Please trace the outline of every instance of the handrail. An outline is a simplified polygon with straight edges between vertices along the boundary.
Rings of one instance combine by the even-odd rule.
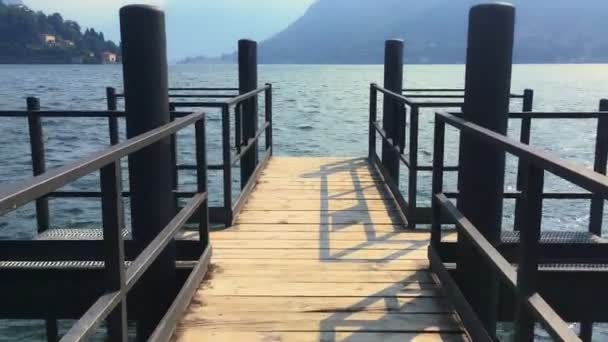
[[[267,84],[263,86],[251,91],[232,98],[231,100],[226,103],[227,105],[231,106],[236,105],[257,95],[269,89],[271,85]]]
[[[0,117],[8,118],[13,117],[18,118],[33,115],[43,118],[123,118],[127,116],[125,111],[106,110],[102,111],[98,110],[82,110],[78,111],[68,110],[41,110],[31,111],[9,110],[0,111]],[[170,111],[170,115],[173,117],[183,117],[191,114],[194,112],[182,112]],[[186,106],[177,106],[181,108]]]
[[[124,287],[119,291],[114,291],[101,296],[97,300],[70,329],[62,338],[60,342],[81,341],[89,338],[125,296],[129,292],[176,235],[184,226],[193,215],[197,213],[201,205],[207,200],[208,196],[207,192],[202,193],[198,193],[189,201],[187,206],[182,209],[148,245],[131,264],[126,270],[126,281]]]
[[[433,169],[433,221],[431,233],[431,255],[436,256],[436,249],[440,248],[442,220],[446,219],[457,227],[497,272],[508,286],[515,291],[518,305],[515,324],[517,339],[526,338],[532,333],[534,319],[539,321],[554,339],[564,341],[581,341],[578,337],[539,294],[537,289],[540,239],[543,199],[554,196],[558,198],[591,198],[601,202],[608,198],[608,177],[557,157],[552,154],[511,139],[506,136],[465,120],[459,115],[437,112],[435,116],[435,139]],[[525,186],[520,195],[522,202],[522,212],[516,215],[520,222],[520,255],[516,275],[515,269],[459,210],[454,205],[443,190],[444,137],[446,124],[456,127],[461,133],[475,139],[480,143],[495,148],[497,153],[508,153],[517,157],[525,170]],[[588,194],[579,193],[575,194],[543,193],[544,171],[549,172],[588,191]],[[600,121],[599,126],[606,119],[601,112],[593,113]]]
[[[88,110],[90,111],[83,110],[79,111],[61,110],[48,110],[28,111],[8,110],[0,111],[0,117],[27,117],[32,114],[41,117],[47,117],[56,118],[60,117],[83,118],[101,118],[124,117],[126,115],[124,111],[116,111],[106,110],[102,111],[96,110]]]
[[[0,189],[0,215],[5,214],[25,204],[50,194],[67,184],[100,169],[102,201],[104,259],[104,266],[106,281],[106,290],[70,329],[61,341],[81,341],[90,337],[105,319],[110,319],[109,334],[115,338],[126,337],[126,299],[128,293],[168,246],[176,235],[195,214],[199,214],[200,259],[208,257],[210,249],[209,244],[207,215],[208,201],[205,141],[205,113],[197,112],[175,120],[167,124],[97,152],[61,167],[43,173],[30,179],[16,183]],[[197,172],[197,190],[184,208],[179,211],[157,235],[147,244],[126,270],[124,244],[119,215],[123,193],[120,189],[120,159],[142,150],[162,140],[167,139],[189,125],[195,125]],[[189,275],[189,282],[201,278],[206,269],[201,265]],[[181,304],[184,298],[178,298]]]
[[[204,118],[204,112],[191,114],[186,117],[178,119],[170,123],[98,152],[92,156],[77,161],[35,177],[0,189],[0,216],[27,203],[33,199],[44,196],[79,178],[95,171],[119,159],[144,148],[149,145],[163,139],[188,126]]]
[[[588,191],[601,195],[604,199],[608,198],[608,177],[570,162],[561,159],[549,153],[519,142],[511,140],[507,137],[448,113],[444,113],[438,112],[435,119],[459,129],[463,132],[478,139],[482,142],[492,145],[511,154],[524,159],[549,172],[581,187]]]
[[[436,203],[448,214],[451,221],[457,226],[458,230],[464,233],[466,237],[487,261],[509,287],[511,289],[517,291],[518,285],[518,278],[515,269],[500,253],[458,209],[454,205],[444,194],[440,193],[434,196]],[[564,341],[580,341],[580,339],[557,314],[547,303],[536,290],[532,295],[521,298],[534,313],[536,317],[554,339]]]
[[[408,221],[408,227],[413,229],[418,224],[428,223],[430,219],[429,206],[420,206],[418,199],[418,188],[419,172],[432,171],[432,167],[428,165],[421,165],[418,158],[419,132],[419,126],[421,110],[427,108],[460,108],[464,107],[464,89],[456,88],[402,89],[401,92],[386,89],[372,82],[370,89],[369,155],[371,160],[375,161],[375,136],[377,132],[381,133],[383,149],[398,152],[393,154],[382,153],[382,166],[388,180],[394,183],[393,189],[398,189],[399,177],[399,161],[404,165],[409,173],[407,180],[408,184],[407,199],[403,198],[399,201],[401,210],[405,213]],[[392,101],[394,106],[387,108],[385,103],[382,125],[386,124],[386,115],[399,122],[398,127],[379,127],[377,119],[377,98],[379,92],[384,94],[384,101]],[[522,109],[524,113],[532,110],[533,90],[527,89],[521,94],[510,94],[511,99],[523,98]],[[529,118],[519,115],[523,121],[522,130],[527,133]],[[458,171],[458,166],[443,167],[445,171]],[[403,197],[402,191],[392,191],[395,197]],[[403,124],[409,120],[409,127]],[[415,99],[428,99],[418,101]],[[408,142],[404,142],[407,136]]]
[[[411,105],[415,104],[405,96],[389,90],[382,87],[374,83],[370,86],[374,89],[386,95],[387,95],[394,100],[410,105]]]

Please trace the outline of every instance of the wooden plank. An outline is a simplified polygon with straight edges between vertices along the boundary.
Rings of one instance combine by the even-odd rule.
[[[376,270],[361,270],[357,271],[349,270],[334,270],[330,272],[325,269],[321,269],[318,265],[300,266],[295,270],[289,267],[261,268],[254,268],[249,266],[235,267],[234,265],[225,267],[219,266],[214,269],[214,275],[226,278],[234,277],[243,278],[256,278],[271,281],[276,278],[289,279],[290,282],[318,282],[338,283],[342,282],[351,283],[393,283],[411,281],[429,283],[433,283],[434,281],[426,270],[422,271],[387,271],[379,272]]]
[[[435,284],[411,282],[389,284],[379,283],[333,283],[319,282],[301,283],[285,281],[256,281],[251,278],[243,278],[250,281],[235,281],[231,278],[223,278],[219,276],[210,282],[204,283],[198,291],[202,291],[205,295],[239,296],[283,296],[306,297],[333,297],[337,296],[358,297],[383,297],[392,296],[415,297],[441,297],[442,295]]]
[[[339,331],[325,332],[273,332],[233,331],[209,331],[202,327],[192,327],[185,330],[179,329],[175,341],[180,342],[219,341],[253,341],[276,342],[368,342],[372,341],[395,342],[463,342],[467,341],[466,335],[459,333],[401,333],[379,332],[374,333],[366,332],[343,332]]]
[[[328,203],[332,201],[345,200],[393,200],[393,197],[388,192],[380,193],[373,189],[366,193],[358,191],[338,190],[330,190],[328,194],[322,194],[318,191],[300,190],[296,191],[280,190],[261,191],[259,192],[255,191],[248,199],[249,201],[290,200],[295,200],[299,199],[304,200],[317,201],[321,203]]]
[[[384,200],[334,200],[323,203],[314,200],[290,199],[286,200],[279,200],[263,201],[259,200],[253,201],[249,201],[243,211],[269,210],[318,211],[394,211],[399,210],[394,204]]]
[[[335,185],[364,186],[382,185],[384,182],[380,180],[380,178],[365,177],[365,179],[358,179],[349,177],[329,179],[309,178],[283,178],[261,177],[256,184],[261,185],[304,185],[308,186]]]
[[[343,233],[353,232],[357,233],[361,232],[380,233],[399,233],[404,239],[425,240],[430,240],[430,233],[422,230],[416,231],[411,231],[404,225],[392,225],[336,224],[327,225],[313,224],[300,224],[296,225],[276,224],[244,224],[240,225],[236,225],[228,229],[214,232],[212,234],[219,234],[229,232],[282,232],[286,233],[293,232],[314,232],[318,233],[322,232]]]
[[[400,250],[355,249],[292,249],[288,250],[276,249],[214,249],[214,258],[219,259],[241,259],[245,258],[258,259],[274,259],[279,258],[287,260],[296,259],[310,259],[323,261],[332,260],[368,262],[383,260],[387,261],[400,260],[427,260],[427,250],[412,250],[408,249]]]
[[[358,182],[362,183],[373,182],[383,183],[383,179],[379,176],[371,175],[359,172],[350,174],[349,173],[327,174],[312,176],[312,177],[304,173],[290,173],[286,174],[272,173],[262,173],[258,181],[259,183],[286,182],[314,182],[318,183],[323,182],[332,182],[347,183]]]
[[[328,226],[322,227],[323,230],[312,231],[289,231],[285,232],[277,231],[248,231],[248,225],[241,225],[239,230],[231,230],[211,233],[212,237],[212,241],[220,239],[225,240],[236,240],[240,239],[247,240],[313,240],[318,241],[325,237],[329,240],[366,241],[397,241],[410,242],[414,241],[428,243],[429,239],[429,234],[406,233],[394,232],[378,232],[374,230],[375,226],[370,225],[368,230],[361,229],[359,230],[338,230],[332,231],[332,227]],[[303,225],[302,229],[306,229],[307,225]]]
[[[393,200],[393,198],[390,194],[386,193],[365,194],[349,192],[347,191],[334,193],[330,199],[328,199],[324,196],[322,197],[318,192],[302,191],[292,192],[283,190],[283,191],[271,191],[264,193],[258,193],[254,191],[250,196],[248,200],[251,201],[258,201],[281,200],[279,201],[296,200],[323,201],[323,203],[328,203],[332,201],[345,200]]]
[[[375,182],[373,183],[356,184],[340,183],[314,184],[304,184],[282,183],[284,184],[276,183],[258,183],[255,189],[261,192],[267,191],[288,190],[316,191],[322,193],[326,191],[335,191],[340,190],[344,191],[349,190],[363,191],[369,189],[375,189],[379,191],[386,191],[382,184]]]
[[[299,269],[305,267],[313,267],[322,272],[349,271],[357,272],[362,271],[373,271],[377,272],[396,271],[405,271],[428,270],[429,264],[429,260],[404,260],[382,261],[362,263],[346,262],[325,262],[321,263],[317,260],[307,259],[296,259],[292,260],[276,259],[252,259],[247,258],[243,259],[213,259],[213,265],[221,267],[243,267],[251,269],[263,269],[288,270]]]
[[[269,241],[259,240],[248,240],[240,239],[238,240],[219,240],[213,241],[213,246],[214,250],[225,249],[262,249],[271,250],[275,249],[286,250],[309,249],[313,250],[324,249],[341,250],[352,249],[369,250],[373,249],[397,251],[402,250],[416,250],[426,252],[428,244],[424,243],[406,242],[399,241],[395,242],[383,242],[379,241],[367,244],[360,241],[346,241],[342,240],[332,241],[325,243],[313,240],[273,240]]]
[[[329,224],[389,224],[391,225],[404,223],[399,213],[395,211],[391,212],[385,211],[349,211],[327,212],[305,211],[244,211],[236,218],[236,224],[259,223],[294,224],[312,224],[316,223]]]
[[[453,309],[448,304],[445,298],[411,297],[382,297],[378,298],[356,297],[283,297],[275,296],[271,297],[251,296],[211,296],[199,292],[193,299],[191,309],[187,314],[191,320],[203,311],[232,312],[299,312],[303,313],[310,312],[359,312],[363,311],[372,312],[426,313],[451,313]]]
[[[203,327],[212,331],[240,331],[244,330],[265,331],[292,331],[311,332],[324,331],[328,332],[341,331],[394,332],[456,332],[461,333],[462,331],[454,316],[449,314],[410,314],[366,312],[348,313],[265,313],[261,315],[257,313],[224,313],[202,312],[200,316],[193,320],[181,320],[180,329],[187,327]]]

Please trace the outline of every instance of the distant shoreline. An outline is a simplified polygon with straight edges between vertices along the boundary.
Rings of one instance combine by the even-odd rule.
[[[284,66],[382,66],[382,63],[325,63],[321,64],[311,63],[259,63],[259,65]],[[0,66],[9,66],[13,65],[24,66],[72,66],[76,65],[99,66],[121,66],[121,63],[0,63]],[[603,65],[608,64],[608,60],[604,62],[545,62],[523,63],[513,63],[513,65]],[[463,65],[466,63],[404,63],[404,65],[409,65],[422,66],[426,65],[431,66],[446,66]],[[237,63],[191,63],[169,62],[169,66],[182,65],[237,65]]]

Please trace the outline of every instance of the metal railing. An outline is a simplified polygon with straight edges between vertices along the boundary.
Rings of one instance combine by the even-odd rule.
[[[182,312],[206,271],[206,267],[211,251],[209,243],[208,222],[208,203],[205,136],[205,113],[190,113],[172,122],[59,168],[43,172],[31,179],[23,181],[7,187],[0,192],[0,214],[5,214],[32,201],[48,196],[58,189],[100,169],[103,228],[102,254],[106,284],[106,290],[63,337],[61,341],[78,341],[85,340],[93,334],[103,321],[107,319],[109,339],[113,341],[127,341],[126,299],[128,294],[191,217],[198,216],[199,250],[196,257],[198,262],[173,304],[152,336],[152,340],[170,334],[178,315]],[[125,244],[123,237],[121,216],[120,160],[175,134],[182,129],[191,125],[195,126],[195,139],[197,167],[197,191],[184,208],[146,245],[141,247],[140,251],[125,270]],[[97,116],[115,117],[125,114],[114,112],[95,112]],[[61,112],[62,116],[78,117],[88,112]],[[53,114],[49,112],[29,112],[31,116],[38,117]],[[75,260],[73,250],[69,250],[65,260]],[[97,260],[94,251],[88,251],[88,257]],[[32,255],[28,260],[36,260],[41,255]],[[62,260],[61,256],[57,254],[53,260]],[[72,245],[76,246],[78,241],[71,241]],[[13,257],[20,257],[17,252]]]
[[[199,94],[194,93],[182,94],[170,93],[175,91],[186,92],[232,92],[239,91],[239,88],[216,87],[195,87],[169,88],[169,99],[188,99],[190,100],[170,101],[170,108],[175,117],[182,115],[178,110],[182,108],[216,108],[221,110],[222,126],[222,164],[208,165],[209,170],[223,170],[222,180],[223,188],[223,206],[219,208],[210,208],[210,217],[212,221],[219,221],[229,227],[242,207],[243,201],[252,189],[259,172],[266,164],[272,154],[272,84],[267,84],[262,87],[243,94],[211,94],[207,93]],[[236,200],[233,200],[232,185],[233,179],[232,168],[246,156],[257,150],[258,144],[262,134],[265,134],[265,146],[264,153],[260,159],[256,158],[255,168],[245,172],[246,175],[255,175],[255,177],[242,176],[241,180],[242,188]],[[264,92],[264,123],[256,129],[254,134],[245,135],[243,131],[243,107]],[[181,194],[177,189],[179,182],[179,171],[196,169],[194,165],[182,164],[175,163],[177,156],[177,140],[173,137],[172,144],[174,163],[174,187],[176,194]],[[231,109],[234,113],[235,123],[235,134],[234,132],[236,154],[232,155],[230,126],[231,127]],[[245,113],[245,115],[258,115],[257,99],[252,112]],[[114,103],[119,98],[124,97],[124,94],[115,94]],[[191,99],[214,99],[216,100],[196,101]],[[241,165],[241,169],[251,167],[250,165]]]
[[[464,89],[454,88],[431,88],[425,89],[417,88],[403,89],[401,94],[389,90],[372,83],[370,89],[370,112],[369,153],[370,161],[378,161],[376,150],[376,131],[381,135],[384,147],[392,148],[395,157],[408,169],[408,187],[407,198],[403,198],[398,188],[398,180],[393,179],[389,180],[394,184],[390,188],[396,197],[401,197],[399,201],[403,211],[406,215],[409,228],[415,228],[416,224],[430,223],[430,208],[418,205],[419,172],[428,172],[432,171],[431,165],[419,165],[418,157],[419,145],[419,118],[421,109],[460,108],[464,105]],[[404,116],[401,122],[406,123],[405,118],[409,112],[409,129],[402,127],[396,127],[396,136],[391,139],[390,143],[386,140],[391,138],[379,124],[377,118],[378,92],[391,100],[394,111],[384,111],[395,115]],[[527,88],[523,94],[511,94],[510,99],[522,99],[522,112],[531,112],[533,105],[533,91]],[[457,171],[457,166],[446,167],[446,171]],[[409,134],[409,142],[406,146],[406,130]],[[391,172],[384,172],[388,178],[393,178]],[[393,140],[397,141],[396,145]]]
[[[253,147],[258,145],[261,135],[265,132],[266,144],[263,157],[257,162],[255,170],[259,170],[272,154],[272,84],[268,85],[242,95],[225,93],[238,91],[238,88],[170,88],[170,91],[190,92],[186,94],[169,94],[169,98],[202,98],[208,101],[170,101],[170,113],[172,120],[186,116],[192,112],[177,111],[181,108],[219,108],[222,112],[222,163],[207,165],[207,170],[223,170],[223,207],[210,207],[210,220],[227,226],[231,225],[234,217],[242,205],[242,198],[248,192],[241,192],[235,202],[232,197],[232,169]],[[46,170],[44,135],[42,118],[107,118],[109,141],[111,145],[119,144],[119,119],[125,117],[125,111],[118,111],[118,99],[123,98],[125,94],[117,93],[116,88],[106,87],[107,111],[95,110],[70,111],[60,110],[40,110],[39,98],[31,97],[27,99],[27,111],[0,111],[0,118],[27,118],[33,175],[37,176]],[[48,200],[56,198],[101,198],[102,191],[70,191],[62,190],[52,192],[36,201],[35,208],[38,234],[51,228]],[[265,97],[265,121],[253,136],[246,139],[243,136],[243,104],[262,93]],[[194,193],[178,189],[180,171],[196,171],[196,164],[177,164],[177,140],[175,135],[171,137],[173,156],[173,175],[175,200],[191,197]],[[236,153],[232,155],[230,128],[231,124],[230,111],[232,109],[235,117],[235,145]],[[252,183],[252,179],[246,179],[243,189],[251,190],[252,186],[245,186]],[[122,197],[129,197],[130,193],[122,189],[122,181],[120,181]],[[124,212],[121,211],[121,226],[125,226]],[[209,99],[220,99],[213,102]],[[221,92],[220,94],[207,92]],[[257,116],[257,104],[255,108]]]
[[[435,117],[433,175],[433,199],[432,210],[433,216],[431,246],[429,251],[432,267],[445,282],[454,284],[453,280],[446,278],[447,272],[438,252],[441,239],[441,228],[446,214],[450,222],[456,225],[459,234],[472,244],[481,258],[491,266],[506,286],[516,293],[518,303],[515,324],[516,340],[531,340],[534,335],[534,322],[539,321],[554,340],[567,341],[581,341],[538,292],[540,253],[540,234],[541,230],[544,175],[545,170],[588,191],[594,200],[603,203],[608,196],[608,177],[602,174],[560,159],[554,156],[467,121],[455,114],[437,113]],[[479,143],[492,147],[498,153],[507,153],[520,159],[524,173],[522,198],[520,252],[517,269],[501,255],[494,245],[454,206],[443,191],[444,144],[445,128],[447,124],[455,128],[462,134],[475,138]],[[480,340],[489,340],[486,332],[480,329],[481,325],[473,314],[471,308],[462,307],[462,293],[454,294],[455,288],[448,285],[461,308],[464,321],[472,325],[471,329]],[[606,113],[588,113],[583,116],[600,117],[600,125],[605,125]],[[570,117],[574,115],[565,113],[561,117]],[[552,113],[546,117],[554,117],[558,114]]]
[[[391,191],[397,200],[408,221],[410,228],[414,228],[416,224],[425,223],[430,223],[431,215],[431,207],[418,207],[418,172],[429,172],[434,171],[432,165],[418,165],[419,113],[419,108],[448,108],[463,107],[463,102],[452,102],[451,98],[465,98],[461,94],[450,96],[447,101],[436,101],[440,99],[446,99],[444,92],[462,92],[462,89],[439,88],[435,89],[404,89],[406,95],[398,94],[372,83],[370,90],[369,159],[381,169]],[[532,112],[533,90],[526,89],[523,94],[511,94],[511,99],[523,99],[522,112],[515,112],[509,113],[509,119],[521,120],[519,138],[521,143],[530,144],[532,120],[560,119],[598,119],[597,138],[595,149],[595,171],[600,172],[606,168],[605,156],[608,151],[608,116],[602,111],[608,111],[608,104],[603,102],[599,112]],[[410,117],[409,138],[409,145],[405,146],[405,129],[395,143],[393,138],[388,135],[377,118],[377,100],[378,92],[390,98],[403,108],[400,115],[405,115],[405,109],[409,108]],[[407,197],[403,196],[401,191],[395,181],[378,156],[376,150],[376,134],[380,135],[384,146],[390,147],[394,156],[409,170]],[[518,218],[522,209],[522,202],[521,197],[525,176],[525,163],[519,163],[517,172],[516,191],[504,193],[504,197],[516,200],[514,225],[517,230],[519,226]],[[595,234],[600,234],[603,209],[602,205],[594,204],[592,210],[589,231]],[[567,193],[545,192],[542,198],[549,199],[590,199],[593,195],[583,192],[573,192]],[[420,99],[432,99],[434,100],[421,102],[414,100],[410,94],[417,92],[438,92],[438,95],[418,95],[413,98]],[[458,172],[458,165],[443,165],[443,172]],[[446,192],[447,197],[457,197],[457,192]]]

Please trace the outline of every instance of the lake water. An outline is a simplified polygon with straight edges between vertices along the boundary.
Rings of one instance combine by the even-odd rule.
[[[383,73],[381,66],[332,66],[263,65],[259,71],[260,83],[271,82],[274,90],[274,149],[276,155],[303,156],[367,156],[369,83],[382,83]],[[83,66],[79,65],[27,66],[0,65],[0,109],[25,109],[25,96],[39,96],[43,109],[64,109],[68,110],[105,109],[105,86],[114,86],[121,90],[121,66],[111,65]],[[596,111],[601,97],[608,97],[608,65],[518,65],[514,67],[512,91],[519,94],[527,87],[535,90],[535,111]],[[84,156],[107,145],[108,141],[106,120],[102,119],[43,119],[48,169]],[[533,123],[532,144],[572,161],[591,167],[593,163],[596,121],[592,120],[548,120]],[[0,178],[4,184],[31,177],[31,168],[26,119],[0,119]],[[170,67],[170,86],[191,87],[217,86],[234,87],[237,83],[237,70],[235,65],[176,65]],[[406,87],[427,88],[462,87],[464,82],[464,65],[428,65],[424,66],[405,66],[405,83]],[[63,200],[51,200],[51,222],[54,227],[73,227],[100,226],[99,200]],[[547,229],[585,230],[588,222],[588,201],[545,201],[543,224]],[[31,238],[36,233],[33,206],[29,205],[0,218],[0,239],[13,238],[22,239]],[[209,163],[220,162],[220,128],[219,112],[209,111],[208,131]],[[429,163],[432,149],[432,111],[421,113],[420,162]],[[43,337],[42,330],[0,327],[0,341],[11,335],[19,340],[33,340]],[[192,129],[180,135],[180,161],[193,161]],[[73,190],[98,190],[98,175],[91,175],[69,186]],[[575,191],[575,187],[548,176],[546,190]],[[219,203],[221,194],[217,178],[210,174],[212,200]],[[420,182],[421,202],[427,200],[431,177],[423,177]],[[515,161],[510,158],[507,173],[507,188],[514,188]],[[447,150],[452,152],[450,160],[454,161],[457,141],[455,132],[449,132]],[[184,175],[180,183],[183,190],[191,190],[195,184],[192,175]],[[506,203],[505,226],[510,228],[512,203]],[[513,120],[510,124],[510,133],[516,138],[520,122]],[[521,105],[514,100],[512,110],[519,110]]]

